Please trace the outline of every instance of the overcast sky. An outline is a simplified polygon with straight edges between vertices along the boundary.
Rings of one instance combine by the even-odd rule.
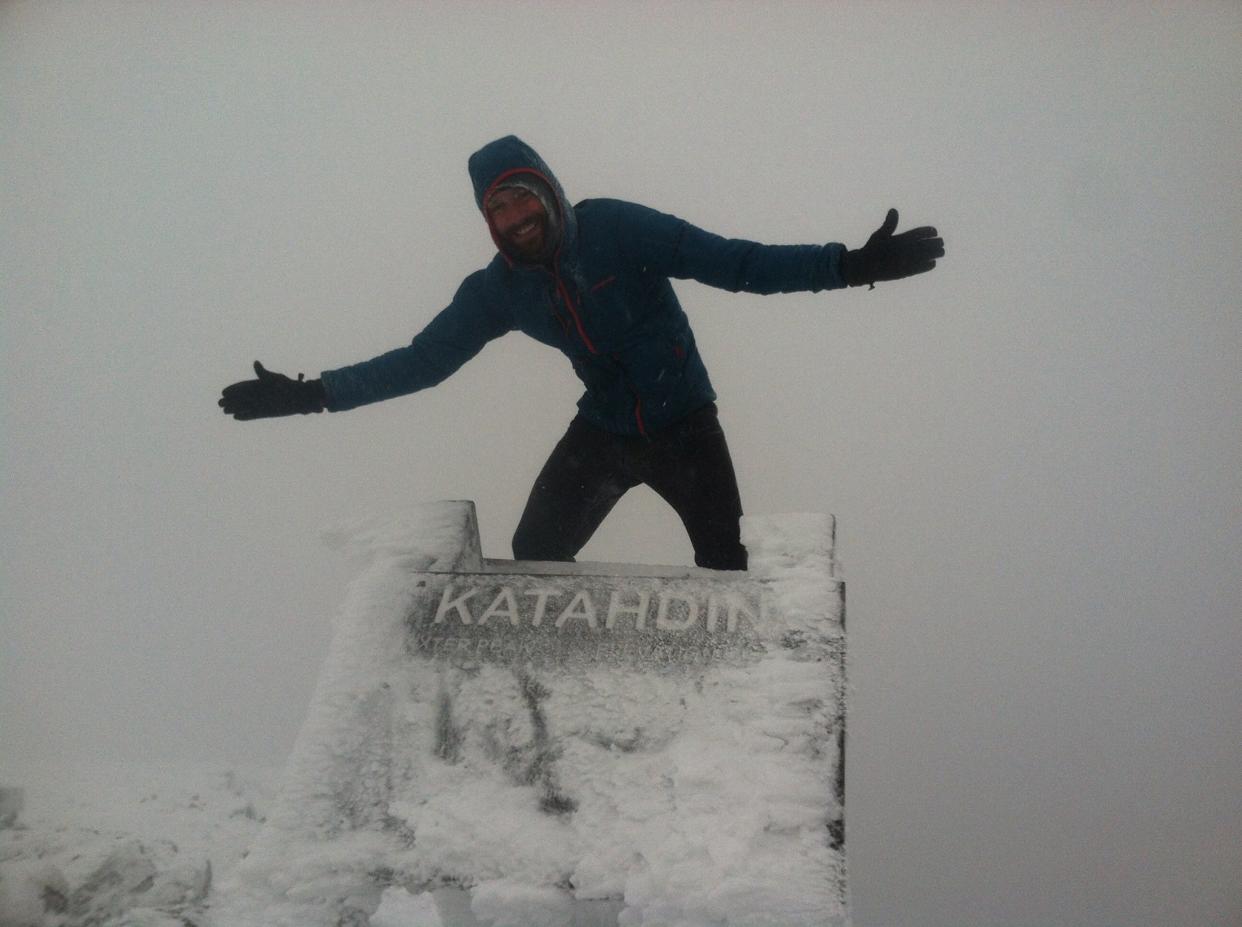
[[[3,586],[0,590],[0,774],[26,759],[161,756],[279,764],[292,744],[328,643],[330,619],[357,567],[319,540],[324,528],[442,498],[475,499],[488,556],[504,556],[532,479],[572,416],[579,389],[563,357],[515,333],[495,343],[437,390],[342,414],[238,424],[215,408],[220,387],[249,375],[251,361],[309,376],[405,344],[493,249],[467,185],[466,157],[491,138],[516,132],[543,154],[573,199],[614,195],[670,211],[718,233],[776,243],[841,241],[857,248],[895,205],[903,225],[937,224],[949,254],[933,274],[864,290],[762,297],[677,285],[713,378],[748,512],[835,512],[849,593],[851,672],[848,845],[858,927],[1234,927],[1242,922],[1242,313],[1242,6],[1223,3],[231,3],[5,3],[0,10],[0,302],[3,306]],[[630,493],[583,554],[586,559],[691,563],[678,520],[651,492]]]

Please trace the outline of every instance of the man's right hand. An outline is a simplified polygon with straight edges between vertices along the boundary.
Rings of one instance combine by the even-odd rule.
[[[225,388],[218,403],[225,413],[241,421],[298,414],[318,413],[325,410],[326,395],[320,379],[305,380],[301,373],[296,381],[282,374],[268,371],[256,360],[254,367],[257,379],[240,381]]]

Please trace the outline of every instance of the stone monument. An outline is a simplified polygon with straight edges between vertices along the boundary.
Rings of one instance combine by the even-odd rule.
[[[519,562],[483,558],[473,504],[457,502],[424,506],[412,521],[361,531],[355,539],[371,562],[350,592],[305,725],[290,760],[274,814],[241,871],[231,923],[366,925],[388,890],[431,899],[443,927],[600,927],[654,925],[837,927],[848,923],[844,843],[845,640],[844,587],[835,570],[831,515],[793,515],[743,519],[751,566],[745,573],[622,564]]]

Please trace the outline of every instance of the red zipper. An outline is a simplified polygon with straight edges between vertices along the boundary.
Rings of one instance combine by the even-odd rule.
[[[551,270],[558,292],[565,303],[579,334],[591,354],[600,353],[586,334],[583,324],[567,288],[559,274],[559,248],[553,259],[553,269]],[[490,193],[506,179],[517,174],[530,174],[544,183],[552,193],[560,216],[560,222],[563,230],[566,221],[559,197],[556,196],[556,186],[540,171],[527,167],[516,167],[504,171],[494,179],[483,196],[484,205]],[[488,220],[489,229],[499,249],[512,267],[512,262],[505,253],[494,228]]]
[[[599,352],[586,333],[580,316],[575,307],[568,289],[557,271],[552,271],[559,294],[564,301],[573,319],[579,334],[590,353],[598,356]],[[635,387],[629,386],[635,398],[634,415],[640,436],[647,437],[647,432],[642,413],[642,402],[641,397]],[[554,267],[559,267],[559,253],[554,259]]]
[[[590,353],[598,356],[599,352],[586,333],[580,317],[575,307],[567,287],[557,271],[552,271],[557,288],[569,311],[574,321],[580,336]],[[635,398],[634,415],[639,433],[645,438],[648,435],[642,413],[642,402],[641,397],[637,390],[632,384],[628,384],[628,377],[627,383]],[[554,258],[553,267],[559,267],[559,252]]]
[[[598,355],[598,350],[587,334],[580,316],[567,287],[559,274],[559,249],[553,257],[551,273],[554,279],[558,293],[568,309],[580,337],[591,354]],[[488,194],[505,179],[518,173],[529,173],[541,179],[555,195],[556,188],[547,177],[536,169],[518,167],[503,172],[492,182],[483,198],[485,204]],[[647,437],[646,425],[643,419],[641,395],[630,385],[635,398],[634,415],[640,435]],[[505,252],[494,229],[488,220],[489,229],[499,250],[509,264],[513,267],[513,262]],[[601,281],[592,288],[592,292],[614,281],[615,275]],[[566,220],[558,197],[556,204],[561,214],[562,229]]]
[[[577,330],[585,345],[592,354],[598,354],[599,352],[586,333],[581,319],[574,305],[568,289],[557,271],[552,271],[559,294],[564,301],[575,323]],[[554,266],[560,262],[554,257]]]
[[[642,416],[642,400],[635,389],[635,404],[634,413],[640,435],[646,438],[647,434],[645,423]]]

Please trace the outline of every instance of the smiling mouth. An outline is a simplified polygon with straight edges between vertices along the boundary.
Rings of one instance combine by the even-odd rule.
[[[515,252],[527,257],[535,253],[542,248],[544,236],[543,225],[538,219],[532,219],[510,230],[505,237],[510,246]]]

